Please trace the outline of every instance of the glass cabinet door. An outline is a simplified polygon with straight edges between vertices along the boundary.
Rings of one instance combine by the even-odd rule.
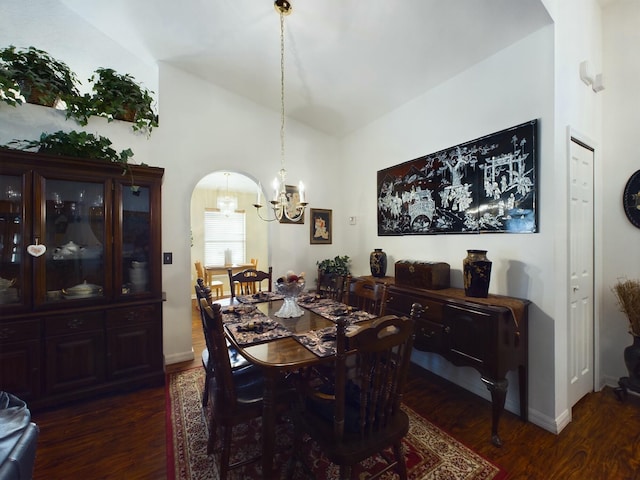
[[[24,303],[25,293],[24,262],[24,254],[26,250],[24,239],[25,232],[24,217],[24,208],[23,175],[0,175],[0,305],[15,305]]]
[[[122,223],[121,228],[122,244],[122,282],[121,289],[122,295],[131,295],[151,292],[149,264],[151,232],[150,197],[150,188],[145,186],[139,186],[135,191],[127,186],[122,186]]]
[[[105,241],[107,237],[105,215],[105,187],[104,183],[55,179],[48,178],[43,181],[42,202],[44,206],[44,218],[40,220],[42,241],[46,246],[44,272],[40,272],[38,278],[39,282],[36,303],[56,303],[100,298],[105,296],[106,276]]]

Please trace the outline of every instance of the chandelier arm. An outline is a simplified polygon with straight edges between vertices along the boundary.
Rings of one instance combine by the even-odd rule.
[[[263,217],[260,210],[262,207],[262,205],[258,204],[253,204],[253,205],[256,209],[257,214],[260,219],[267,222],[272,222],[278,220],[277,218],[273,218],[271,219]],[[268,213],[268,208],[267,211]]]

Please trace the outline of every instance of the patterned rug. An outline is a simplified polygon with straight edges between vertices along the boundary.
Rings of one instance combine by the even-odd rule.
[[[172,480],[215,480],[219,478],[214,455],[206,455],[208,431],[207,412],[203,411],[201,403],[204,373],[202,367],[167,375],[167,479]],[[482,457],[455,440],[409,408],[403,407],[410,417],[410,431],[404,441],[406,461],[410,479],[453,480],[501,480],[506,478],[506,473]],[[313,443],[307,439],[304,446],[305,463],[313,469],[311,473],[297,466],[294,478],[331,479],[339,478],[337,466],[329,463],[315,447]],[[234,428],[234,454],[238,458],[245,456],[254,456],[260,447],[260,420],[256,419],[248,424]],[[274,465],[284,472],[291,445],[291,426],[285,420],[278,425],[276,452],[281,452],[274,460]],[[260,462],[232,471],[229,479],[261,479]],[[362,463],[356,471],[374,472],[382,466],[383,459],[373,458]],[[385,479],[397,478],[396,474],[389,472]]]

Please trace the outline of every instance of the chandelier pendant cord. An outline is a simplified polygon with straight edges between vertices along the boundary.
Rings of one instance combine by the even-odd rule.
[[[284,97],[285,90],[284,67],[284,14],[280,11],[280,54],[281,92],[281,123],[280,132],[281,154],[281,168],[284,169],[285,153],[285,95]]]

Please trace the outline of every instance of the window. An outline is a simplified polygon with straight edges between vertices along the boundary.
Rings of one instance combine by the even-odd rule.
[[[245,212],[236,212],[232,213],[227,216],[217,209],[205,209],[204,230],[205,243],[204,248],[204,259],[205,265],[224,265],[230,263],[245,263],[246,238],[245,217]]]

